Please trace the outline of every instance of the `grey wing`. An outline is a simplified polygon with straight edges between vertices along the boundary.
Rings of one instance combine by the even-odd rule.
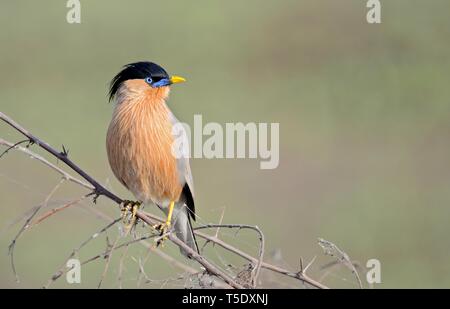
[[[185,200],[186,205],[193,220],[195,220],[194,186],[192,174],[189,161],[189,140],[186,131],[184,127],[173,114],[171,111],[169,116],[173,127],[172,133],[174,138],[174,143],[176,155],[177,165],[177,169],[179,177],[179,181],[183,188],[182,194]]]

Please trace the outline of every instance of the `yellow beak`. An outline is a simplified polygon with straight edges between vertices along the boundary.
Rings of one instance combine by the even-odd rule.
[[[169,78],[171,79],[170,80],[171,84],[181,83],[186,81],[186,79],[182,77],[178,76],[173,76]]]

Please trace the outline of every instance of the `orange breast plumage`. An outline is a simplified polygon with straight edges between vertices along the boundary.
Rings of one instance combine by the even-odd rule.
[[[170,112],[164,101],[169,91],[167,87],[152,89],[142,81],[136,80],[130,80],[125,83],[119,91],[116,97],[116,105],[111,123],[108,129],[107,138],[107,152],[110,165],[115,175],[135,196],[139,201],[161,203],[165,201],[178,201],[182,190],[177,169],[177,162],[172,153],[172,145],[173,141],[172,126],[170,119]]]

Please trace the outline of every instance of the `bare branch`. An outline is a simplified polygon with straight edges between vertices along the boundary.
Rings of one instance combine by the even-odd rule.
[[[252,278],[252,284],[255,289],[257,285],[257,280],[259,276],[260,271],[263,259],[264,251],[265,244],[264,235],[260,229],[256,226],[247,225],[239,224],[208,224],[198,227],[194,228],[194,230],[197,230],[211,228],[231,228],[236,229],[236,228],[240,230],[243,229],[250,229],[257,232],[259,237],[260,243],[259,256]],[[217,236],[217,231],[216,234]]]
[[[88,189],[93,190],[94,188],[93,186],[74,177],[55,165],[51,163],[47,160],[41,156],[31,151],[27,148],[23,147],[17,145],[0,138],[0,145],[8,146],[8,147],[16,149],[26,154],[32,158],[37,160],[54,170],[63,176],[67,180],[84,187]],[[1,112],[0,115],[1,117]]]
[[[39,224],[43,221],[49,218],[55,214],[79,203],[86,198],[89,197],[89,194],[86,194],[75,200],[69,202],[61,206],[53,208],[38,218],[32,223],[30,224],[29,228],[31,228]]]
[[[297,279],[301,281],[309,284],[314,287],[321,289],[329,289],[325,285],[311,278],[303,272],[294,272],[290,271],[278,266],[270,264],[266,262],[262,262],[261,267],[263,268],[285,276]],[[214,243],[227,250],[251,262],[257,264],[258,260],[252,256],[225,242],[218,238],[195,230],[194,232],[196,236],[198,236],[210,242]],[[163,222],[165,221],[161,218],[152,214],[146,213],[147,216],[150,217],[158,222]]]
[[[116,248],[120,238],[120,235],[117,235],[116,239],[110,250],[109,249],[110,253],[108,255],[106,263],[100,280],[98,286],[98,288],[101,288],[102,283],[104,279],[106,276],[112,256],[112,254],[115,249]]]
[[[107,197],[115,202],[120,205],[123,201],[123,200],[108,190],[89,175],[80,168],[67,157],[67,153],[59,152],[42,140],[38,138],[29,132],[13,120],[4,114],[5,113],[0,112],[0,119],[9,125],[29,139],[30,143],[35,144],[42,148],[49,153],[64,163],[83,178],[91,184],[94,188],[93,194],[94,198],[102,195]]]
[[[336,258],[338,262],[344,265],[351,270],[353,274],[354,274],[360,288],[362,289],[363,287],[359,274],[349,256],[342,250],[333,243],[324,239],[320,238],[318,240],[319,245],[323,248],[325,254]]]
[[[289,277],[294,278],[318,288],[327,288],[326,286],[310,278],[302,271],[297,273],[289,271],[277,266],[269,264],[263,261],[264,253],[264,238],[263,234],[259,228],[255,226],[232,224],[209,224],[196,229],[195,234],[210,242],[214,243],[256,265],[252,278],[252,286],[256,287],[261,267]],[[104,196],[120,205],[124,202],[122,199],[107,189],[68,158],[68,153],[64,145],[62,152],[58,151],[42,140],[32,134],[13,120],[4,114],[0,112],[0,119],[25,136],[29,144],[35,144],[62,162],[84,179],[87,183],[72,176],[47,160],[25,148],[0,139],[0,144],[16,149],[29,155],[45,164],[62,175],[64,180],[68,180],[93,191],[86,196],[93,196],[94,203],[99,196]],[[256,258],[228,244],[221,240],[216,236],[212,236],[199,232],[198,230],[208,228],[223,228],[252,229],[258,233],[260,242],[259,256]],[[204,267],[206,272],[223,280],[227,286],[239,289],[245,288],[236,279],[232,277],[192,249],[174,235],[170,230],[167,236],[168,240],[187,252],[190,257]],[[139,210],[135,216],[149,226],[153,226],[162,221],[157,217]],[[68,259],[76,255],[80,249],[93,239],[120,221],[120,219],[116,219],[101,230],[90,237],[77,248],[74,249]],[[47,284],[47,288],[65,272],[65,263],[52,277]],[[154,250],[161,256],[175,265],[180,266],[178,261],[169,259],[165,254],[159,250]],[[194,274],[199,272],[187,267],[190,273]],[[121,246],[114,247],[109,249],[110,253]],[[94,260],[102,256],[101,255],[92,259]],[[39,209],[32,214],[34,216]],[[15,238],[12,245],[16,242]],[[30,219],[25,226],[29,224]]]

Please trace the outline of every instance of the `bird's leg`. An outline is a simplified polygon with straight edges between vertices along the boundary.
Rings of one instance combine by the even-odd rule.
[[[141,202],[137,201],[124,200],[121,205],[122,219],[125,229],[127,233],[133,227],[136,222],[136,214],[141,204]],[[131,212],[131,216],[130,218],[128,214],[130,212]]]
[[[175,204],[174,200],[173,202],[172,200],[169,205],[169,210],[167,218],[165,223],[154,226],[155,229],[159,231],[161,237],[159,238],[157,242],[157,246],[161,245],[166,238],[167,240],[167,237],[166,236],[162,236],[169,230],[171,225],[171,221]]]

